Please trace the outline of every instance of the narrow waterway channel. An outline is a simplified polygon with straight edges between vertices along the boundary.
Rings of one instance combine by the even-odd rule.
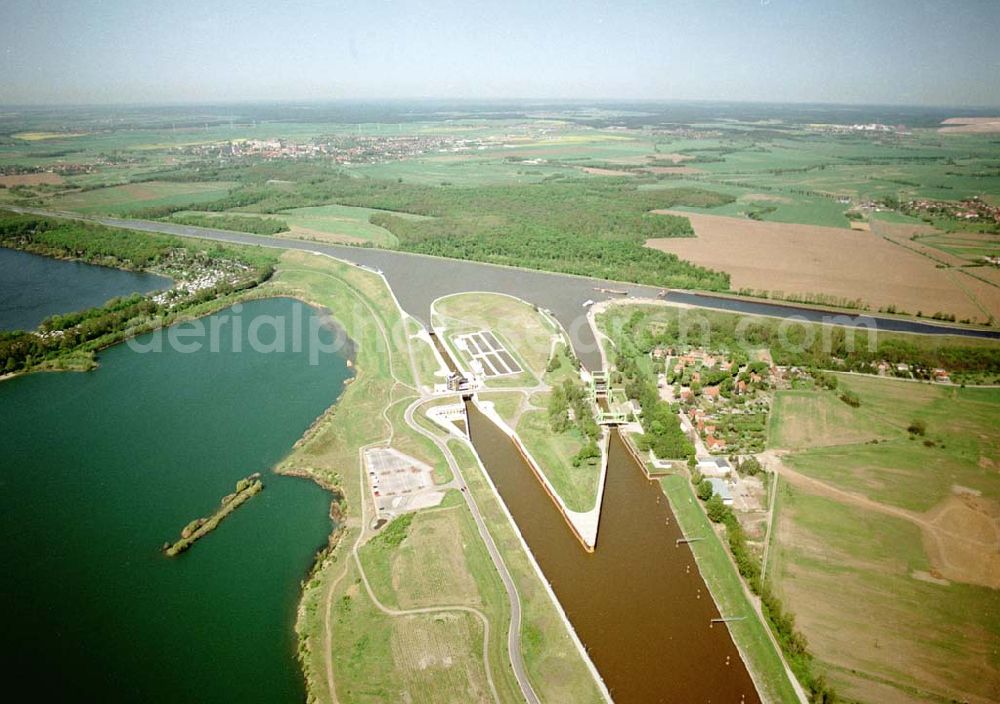
[[[695,702],[753,703],[761,700],[725,625],[709,623],[720,616],[687,545],[675,543],[682,535],[660,486],[646,478],[616,432],[611,435],[607,478],[596,550],[592,554],[584,551],[511,441],[469,402],[467,406],[471,438],[483,463],[616,703]]]

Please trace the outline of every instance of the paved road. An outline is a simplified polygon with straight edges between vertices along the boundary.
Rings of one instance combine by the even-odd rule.
[[[531,685],[526,671],[521,648],[521,602],[512,577],[488,529],[477,505],[466,485],[465,479],[460,466],[443,440],[418,424],[413,417],[415,409],[430,398],[425,396],[410,404],[405,411],[405,420],[408,426],[433,441],[445,457],[454,476],[460,485],[462,495],[477,525],[480,535],[497,570],[507,593],[511,612],[511,620],[508,632],[508,649],[510,661],[524,697],[529,704],[539,704],[538,698]]]
[[[513,295],[552,312],[569,334],[577,355],[587,369],[601,369],[601,357],[595,336],[586,318],[587,302],[623,297],[599,289],[626,291],[628,298],[656,298],[662,289],[583,277],[428,256],[392,250],[346,246],[188,226],[166,222],[84,216],[80,214],[4,206],[11,210],[48,216],[97,221],[108,226],[266,247],[320,252],[350,262],[382,271],[404,310],[427,325],[432,302],[441,296],[470,291],[488,291]],[[861,325],[886,331],[982,337],[1000,339],[1000,331],[967,328],[903,319],[828,313],[820,309],[756,302],[670,289],[665,300],[696,307],[844,325]]]

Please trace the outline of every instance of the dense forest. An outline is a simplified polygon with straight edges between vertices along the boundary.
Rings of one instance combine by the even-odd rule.
[[[680,260],[675,255],[643,247],[647,239],[694,236],[689,220],[682,217],[654,214],[649,211],[685,205],[711,208],[733,201],[731,196],[698,189],[662,187],[655,178],[561,179],[539,183],[466,187],[426,185],[355,177],[305,164],[257,164],[247,167],[192,167],[153,174],[158,180],[236,180],[241,184],[225,197],[199,206],[200,210],[275,213],[288,209],[333,203],[428,216],[420,220],[379,213],[371,215],[371,222],[387,229],[399,239],[399,248],[412,252],[583,275],[659,286],[713,290],[729,290],[729,276]],[[136,214],[140,217],[167,217],[184,206],[161,206]],[[295,180],[294,184],[274,185],[276,179]]]
[[[264,235],[273,235],[289,231],[288,223],[277,218],[240,215],[207,215],[195,213],[184,214],[180,213],[169,216],[171,221],[181,224],[207,228],[213,228]]]
[[[0,210],[0,245],[57,258],[69,258],[131,270],[143,270],[156,264],[169,250],[184,246],[180,239],[163,235],[140,235],[89,223],[28,215],[21,215]]]

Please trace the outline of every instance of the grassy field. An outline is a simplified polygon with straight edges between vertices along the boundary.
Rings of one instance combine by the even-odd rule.
[[[507,669],[504,633],[509,617],[507,598],[469,512],[460,496],[452,492],[440,508],[423,511],[413,516],[403,540],[397,545],[377,537],[362,548],[360,558],[378,599],[391,608],[408,609],[459,605],[473,607],[486,614],[492,626],[502,632],[491,635],[490,660],[497,663],[494,672],[501,673]],[[394,656],[403,662],[407,675],[404,697],[433,702],[436,695],[455,701],[485,699],[490,696],[481,661],[467,645],[482,644],[482,625],[474,618],[466,629],[468,635],[455,642],[444,640],[439,644],[445,651],[439,656],[418,642],[426,637],[423,632],[400,634],[410,642],[403,642]],[[422,622],[422,630],[437,628],[438,622],[465,621],[468,617],[463,614],[458,618],[442,615],[411,619]],[[504,701],[516,700],[518,689],[509,675],[499,681],[506,687],[501,696]],[[425,690],[429,687],[438,691],[437,695]],[[447,683],[442,691],[441,682]]]
[[[434,324],[447,327],[447,341],[450,346],[454,335],[491,329],[510,345],[510,351],[523,370],[521,374],[503,379],[504,384],[533,385],[543,376],[548,362],[553,338],[557,333],[553,325],[530,305],[507,296],[489,293],[467,293],[444,298],[436,302],[434,309]],[[489,386],[499,385],[500,379],[488,381]],[[461,355],[453,346],[453,352]]]
[[[839,401],[832,392],[779,392],[771,419],[771,447],[792,450],[778,461],[784,473],[769,561],[769,578],[792,611],[827,677],[847,700],[896,702],[995,701],[1000,680],[1000,660],[994,646],[1000,636],[1000,615],[994,607],[1000,585],[1000,479],[995,468],[1000,457],[1000,389],[949,388],[885,379],[839,375],[840,386],[856,393],[862,402],[856,410]],[[925,434],[907,432],[922,421]]]
[[[226,195],[234,184],[229,182],[183,183],[167,182],[146,182],[71,193],[54,198],[46,205],[59,210],[67,210],[90,214],[127,214],[134,211],[155,206],[194,204],[216,200]]]
[[[337,547],[320,562],[305,586],[296,628],[300,636],[300,654],[311,695],[320,701],[331,701],[328,683],[332,677],[340,701],[475,701],[491,698],[482,659],[482,623],[472,614],[454,612],[393,617],[376,610],[346,549],[355,541],[359,511],[359,448],[386,437],[392,427],[394,446],[439,468],[443,459],[428,439],[409,430],[403,421],[403,410],[415,396],[411,389],[392,382],[392,373],[404,384],[415,383],[399,314],[380,277],[324,258],[288,251],[271,286],[277,292],[294,294],[328,308],[356,343],[356,376],[332,412],[312,429],[279,469],[311,476],[343,492],[341,527]],[[506,656],[506,597],[467,512],[452,493],[441,508],[416,516],[399,552],[366,545],[363,554],[377,596],[403,608],[437,599],[477,605],[490,619],[490,669],[502,701],[516,701],[519,696]],[[526,651],[535,687],[542,693],[572,694],[574,701],[595,701],[595,687],[546,594],[528,579],[533,578],[519,544],[502,534],[496,536],[515,575],[525,610],[525,643],[547,642],[557,646],[550,652]],[[497,505],[486,509],[493,530],[502,531]],[[470,481],[470,489],[485,500],[481,484]],[[380,330],[392,331],[388,348]],[[455,451],[465,467],[471,456]],[[385,421],[375,420],[391,402]]]
[[[397,243],[396,238],[387,230],[369,222],[369,216],[377,211],[373,209],[334,205],[301,208],[283,211],[277,215],[292,227],[292,235],[323,241],[338,242],[369,242],[379,245],[391,246]]]
[[[843,403],[832,393],[810,392],[780,392],[771,424],[772,447],[802,448],[807,451],[787,457],[786,462],[803,473],[876,500],[913,511],[927,511],[951,493],[952,484],[967,487],[988,496],[1000,497],[1000,478],[992,464],[1000,455],[1000,389],[947,387],[862,376],[838,375],[841,387],[857,393],[862,403],[856,410]],[[910,434],[906,428],[915,420],[926,424],[926,435]],[[821,439],[809,443],[807,436]]]

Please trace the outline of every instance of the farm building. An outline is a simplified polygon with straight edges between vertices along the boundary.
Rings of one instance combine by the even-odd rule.
[[[713,477],[709,477],[708,480],[711,483],[714,493],[720,496],[724,505],[731,505],[734,503],[728,482],[720,478]]]

